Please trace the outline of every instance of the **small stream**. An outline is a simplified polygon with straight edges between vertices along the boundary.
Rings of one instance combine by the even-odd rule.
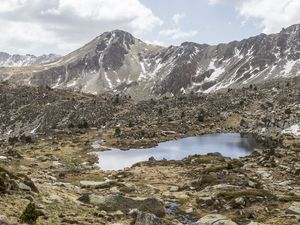
[[[115,148],[109,151],[99,152],[96,153],[99,158],[99,167],[103,170],[121,170],[127,167],[130,167],[134,164],[139,162],[146,161],[151,157],[153,157],[157,160],[167,159],[168,160],[180,160],[188,156],[197,154],[204,155],[208,153],[213,153],[217,152],[226,157],[237,158],[244,157],[251,154],[251,153],[256,146],[256,143],[253,138],[248,137],[244,137],[238,133],[225,133],[221,134],[211,134],[193,137],[184,138],[179,140],[175,140],[161,143],[156,147],[145,149],[131,149],[127,151],[123,151]],[[93,143],[93,146],[97,146],[101,143]]]

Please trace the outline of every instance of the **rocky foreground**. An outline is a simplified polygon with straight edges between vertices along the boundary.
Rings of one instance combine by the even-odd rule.
[[[95,96],[56,90],[45,87],[36,88],[20,87],[8,84],[0,84],[1,100],[0,131],[2,140],[0,146],[0,215],[0,224],[20,224],[24,223],[49,224],[123,224],[148,225],[181,224],[208,225],[290,225],[299,224],[300,212],[300,120],[300,83],[298,78],[293,80],[275,81],[257,86],[208,95],[193,94],[136,103],[127,96],[115,96],[109,95]],[[98,160],[93,154],[92,142],[99,140],[105,141],[100,150],[106,150],[113,146],[124,148],[153,146],[162,141],[214,132],[238,132],[255,137],[260,145],[250,156],[239,159],[226,158],[217,153],[201,156],[191,156],[179,161],[157,161],[153,159],[135,165],[122,171],[103,171],[94,165]]]

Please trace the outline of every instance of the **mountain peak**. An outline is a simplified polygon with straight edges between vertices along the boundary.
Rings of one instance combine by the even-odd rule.
[[[192,92],[213,92],[225,88],[238,87],[260,82],[277,77],[299,76],[300,60],[299,50],[300,46],[300,25],[296,24],[276,34],[261,34],[244,40],[216,45],[199,44],[191,42],[185,42],[178,46],[171,46],[167,48],[146,44],[124,30],[115,30],[104,33],[81,48],[60,59],[55,63],[37,68],[33,71],[24,70],[28,78],[23,80],[31,85],[48,85],[55,88],[69,88],[90,93],[102,93],[108,91],[123,92],[140,99],[164,95],[169,93],[173,95]],[[11,75],[4,71],[2,80],[11,79]]]
[[[112,30],[112,31],[108,33],[113,33],[121,35],[131,35],[132,37],[132,34],[126,31],[118,29],[114,29],[116,30]]]
[[[129,39],[135,39],[135,37],[130,33],[126,31],[117,29],[115,30],[114,30],[107,32],[104,33],[97,37],[101,39],[104,38],[111,38],[111,37],[115,39],[117,38],[120,39],[126,38]]]
[[[94,41],[96,41],[97,47],[97,51],[101,51],[109,46],[117,44],[125,46],[130,49],[130,45],[134,44],[136,39],[133,35],[128,32],[121,30],[117,30],[119,29],[108,32],[106,32],[97,37]]]

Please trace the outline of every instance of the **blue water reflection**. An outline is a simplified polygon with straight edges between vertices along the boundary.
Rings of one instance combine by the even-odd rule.
[[[243,157],[249,155],[256,145],[252,138],[244,137],[236,133],[230,133],[228,134],[213,134],[194,137],[184,138],[179,140],[164,142],[155,147],[147,149],[131,149],[127,151],[123,151],[118,149],[112,149],[111,151],[99,152],[97,154],[99,158],[99,167],[103,170],[118,170],[126,168],[124,167],[129,167],[138,162],[146,161],[152,156],[158,160],[166,159],[169,160],[179,160],[191,155],[199,154],[203,155],[209,153],[218,152],[227,157],[236,158]]]

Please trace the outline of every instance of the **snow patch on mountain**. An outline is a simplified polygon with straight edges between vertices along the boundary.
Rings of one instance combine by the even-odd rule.
[[[290,127],[282,131],[283,134],[292,134],[296,136],[299,136],[300,134],[300,128],[299,124],[295,124]]]
[[[20,55],[14,54],[16,55],[11,55],[7,53],[3,52],[0,52],[0,67],[17,67],[28,66],[38,64],[43,64],[50,63],[59,59],[61,57],[60,56],[53,54],[39,56],[29,55]]]

